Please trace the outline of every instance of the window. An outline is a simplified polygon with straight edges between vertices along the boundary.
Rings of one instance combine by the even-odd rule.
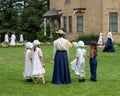
[[[77,32],[83,32],[83,16],[77,16]]]
[[[65,2],[70,2],[70,0],[65,0]]]
[[[69,32],[72,32],[72,16],[69,16]]]
[[[112,29],[113,32],[117,32],[118,30],[118,13],[109,13],[109,28]]]
[[[67,29],[67,18],[68,17],[64,16],[64,30],[66,33]]]

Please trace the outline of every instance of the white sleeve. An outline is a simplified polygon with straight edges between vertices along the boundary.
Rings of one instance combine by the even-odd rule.
[[[77,48],[76,53],[76,57],[79,57],[79,52]]]
[[[72,43],[74,47],[78,47],[78,43],[76,42],[72,42]]]
[[[41,56],[43,56],[42,51],[40,48],[38,51],[38,55]]]
[[[29,53],[29,57],[31,60],[32,56],[32,52]]]
[[[84,57],[86,54],[86,50],[84,50]]]
[[[54,40],[53,44],[54,48],[53,46],[53,60],[55,57],[56,52],[57,48],[56,50],[56,44]]]

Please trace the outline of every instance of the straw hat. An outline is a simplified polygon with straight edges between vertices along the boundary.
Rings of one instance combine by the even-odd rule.
[[[41,43],[37,40],[34,40],[33,43],[34,46],[36,46],[40,44]]]
[[[83,41],[79,41],[78,43],[78,47],[84,47],[85,45]]]
[[[66,34],[63,30],[59,30],[55,32],[58,34]]]

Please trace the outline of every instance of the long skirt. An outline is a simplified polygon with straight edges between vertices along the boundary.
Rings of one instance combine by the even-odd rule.
[[[103,50],[103,52],[114,52],[115,50],[114,45],[113,47],[112,41],[109,37],[108,39]]]
[[[65,51],[57,51],[55,55],[54,62],[54,68],[53,72],[52,83],[57,84],[70,84],[71,82],[70,74],[69,70],[69,66],[68,61],[67,52]]]

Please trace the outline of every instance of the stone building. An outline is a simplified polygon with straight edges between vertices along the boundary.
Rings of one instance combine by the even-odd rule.
[[[54,31],[59,28],[63,28],[64,30],[67,34],[67,36],[66,36],[69,40],[73,40],[79,36],[85,35],[88,34],[98,34],[101,32],[103,32],[103,37],[105,41],[106,39],[106,35],[109,29],[111,28],[113,31],[113,37],[115,42],[120,42],[120,21],[120,0],[50,0],[50,10],[43,15],[43,16],[45,19],[43,20],[50,19],[51,31]]]

